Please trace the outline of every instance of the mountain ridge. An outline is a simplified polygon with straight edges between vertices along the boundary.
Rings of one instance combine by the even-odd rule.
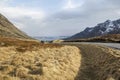
[[[0,15],[0,36],[7,37],[20,38],[28,39],[32,38],[30,37],[22,31],[20,30],[16,27],[14,27],[16,26],[12,24],[6,17],[1,14]]]
[[[83,31],[72,36],[66,39],[76,39],[87,38],[99,36],[110,34],[120,34],[120,19],[112,21],[110,20],[106,20],[105,22],[97,24],[96,26],[92,27],[88,27],[84,30]]]

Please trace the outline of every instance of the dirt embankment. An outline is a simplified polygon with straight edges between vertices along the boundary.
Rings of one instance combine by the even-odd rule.
[[[34,49],[24,51],[21,47],[21,49],[15,46],[1,47],[0,48],[0,80],[74,80],[75,76],[76,76],[80,66],[81,56],[79,53],[80,53],[80,51],[77,47],[69,46],[57,46],[57,47],[53,45],[54,46],[44,46],[34,47]]]
[[[86,45],[88,44],[84,45],[82,44],[80,45],[75,45],[77,46],[81,49],[81,53],[82,57],[81,62],[81,66],[78,72],[78,74],[75,79],[76,80],[120,80],[120,50],[116,50],[104,47],[102,47],[95,45],[97,46],[93,45]]]

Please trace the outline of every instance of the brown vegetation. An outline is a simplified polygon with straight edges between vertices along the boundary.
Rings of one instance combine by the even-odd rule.
[[[56,40],[52,41],[52,43],[60,43],[64,41],[65,40]]]
[[[16,50],[20,52],[24,52],[28,50],[29,51],[34,50],[35,49],[36,51],[36,47],[44,48],[51,47],[51,48],[58,47],[63,47],[61,45],[55,44],[44,44],[39,41],[35,40],[24,39],[14,38],[4,37],[0,37],[0,46],[2,47],[15,46],[16,46]]]
[[[1,46],[0,49],[0,80],[74,80],[74,79],[77,74],[78,69],[79,71],[81,55],[80,54],[79,55],[80,51],[77,47],[69,46],[63,46],[55,44],[43,44],[33,41],[27,41],[15,39],[9,38],[0,38],[0,41],[6,45]]]
[[[37,42],[39,41],[24,40],[9,38],[2,38],[1,36],[0,41],[2,44],[0,47],[0,80],[120,80],[120,51],[105,47],[102,46],[82,44],[69,46],[57,44],[44,44]],[[81,49],[81,53],[80,51]]]
[[[70,40],[66,40],[63,42],[111,42],[120,43],[120,34],[108,34],[110,35],[98,36],[100,37],[95,37],[84,39],[76,39]]]

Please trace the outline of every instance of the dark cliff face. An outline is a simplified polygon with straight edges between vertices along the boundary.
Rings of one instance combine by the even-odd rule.
[[[94,27],[90,28],[89,27],[85,29],[85,30],[81,32],[76,34],[69,38],[67,39],[74,39],[87,38],[93,37],[100,36],[108,34],[120,34],[120,19],[114,21],[108,20],[103,23],[98,24]]]
[[[21,38],[30,39],[30,37],[23,32],[21,31],[17,28],[5,17],[1,14],[0,15],[0,36],[7,37]]]

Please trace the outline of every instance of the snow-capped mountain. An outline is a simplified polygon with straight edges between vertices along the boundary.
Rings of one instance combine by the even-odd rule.
[[[72,36],[73,37],[67,38],[70,39],[74,39],[87,38],[93,37],[100,36],[108,34],[120,34],[120,19],[114,21],[108,20],[103,23],[98,24],[94,27],[88,27],[83,31]]]

